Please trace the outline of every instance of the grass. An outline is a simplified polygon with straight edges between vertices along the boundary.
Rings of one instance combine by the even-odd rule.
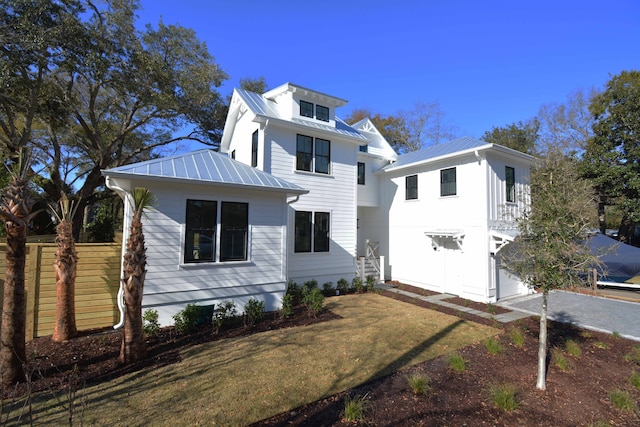
[[[525,342],[525,337],[523,332],[518,328],[512,328],[509,334],[512,342],[515,346],[519,347],[523,347]]]
[[[555,365],[563,372],[567,372],[571,370],[571,365],[568,358],[567,357],[560,349],[556,348],[555,348],[553,353],[553,357]]]
[[[366,395],[362,396],[358,395],[352,397],[348,395],[345,398],[343,416],[346,421],[353,422],[358,422],[365,421],[368,412],[370,407],[370,401],[368,401]]]
[[[465,358],[459,354],[454,352],[449,357],[448,362],[449,360],[449,365],[454,371],[458,372],[462,372],[466,370],[467,366],[467,362]]]
[[[489,392],[491,400],[496,406],[506,411],[511,411],[516,409],[519,407],[519,403],[517,393],[517,388],[510,384],[497,384],[489,386]]]
[[[593,346],[600,349],[605,349],[605,350],[609,348],[608,344],[605,343],[600,341],[596,341],[598,342],[593,343]]]
[[[565,342],[565,350],[570,356],[577,357],[581,356],[582,352],[580,347],[578,343],[575,341],[571,339],[570,339]]]
[[[282,329],[193,346],[180,352],[181,363],[132,373],[79,391],[77,399],[86,399],[88,405],[84,411],[84,425],[126,425],[134,413],[138,425],[246,425],[337,393],[371,380],[442,355],[448,354],[473,343],[477,343],[497,333],[496,329],[462,321],[456,317],[418,307],[372,293],[329,298],[324,306],[340,318],[303,327]],[[33,407],[40,425],[65,425],[67,413],[50,394],[44,393],[35,397]],[[12,417],[6,424],[16,424]]]
[[[634,399],[627,391],[617,389],[609,392],[609,398],[614,405],[619,409],[624,411],[631,412],[635,411],[637,405]]]
[[[484,342],[485,347],[489,354],[496,355],[497,355],[501,353],[503,349],[500,343],[495,337],[491,336],[491,337],[487,338]]]
[[[640,390],[640,374],[634,370],[631,375],[629,379],[629,383],[635,388],[639,390]]]
[[[625,359],[629,362],[634,363],[640,365],[640,346],[634,346],[629,353],[625,355]]]
[[[431,381],[429,377],[422,374],[413,373],[407,376],[407,381],[410,388],[414,394],[419,395],[425,395],[429,393],[431,389]]]

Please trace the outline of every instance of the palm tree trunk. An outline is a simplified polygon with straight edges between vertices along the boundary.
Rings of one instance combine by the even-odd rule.
[[[547,347],[547,317],[548,295],[549,291],[545,289],[543,292],[541,313],[540,320],[538,363],[537,383],[536,387],[541,390],[546,390],[546,369]]]
[[[72,222],[64,220],[58,224],[57,229],[58,234],[57,239],[58,248],[56,254],[56,259],[54,266],[56,277],[56,320],[52,340],[57,342],[69,340],[74,337],[77,333],[75,314],[75,284],[77,261],[77,255],[72,235]]]
[[[24,380],[23,363],[26,363],[25,338],[26,309],[25,286],[26,230],[26,225],[18,225],[14,222],[6,221],[7,248],[6,259],[6,269],[4,287],[2,318],[2,325],[0,333],[0,361],[2,368],[2,384],[9,386]]]

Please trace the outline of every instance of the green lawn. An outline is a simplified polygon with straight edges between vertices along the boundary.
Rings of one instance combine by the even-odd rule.
[[[464,321],[458,318],[418,307],[375,294],[351,295],[328,299],[326,307],[342,318],[309,326],[273,331],[199,345],[185,350],[180,363],[148,371],[137,372],[78,392],[76,406],[84,395],[86,402],[83,417],[85,425],[125,426],[172,425],[243,425],[260,420],[336,393],[372,379],[483,340],[497,333],[496,329]],[[35,424],[67,424],[67,414],[58,402],[44,393],[34,404]],[[80,425],[80,413],[75,413],[75,424]]]

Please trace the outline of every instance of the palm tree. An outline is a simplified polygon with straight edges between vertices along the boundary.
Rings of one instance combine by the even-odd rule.
[[[28,175],[30,159],[29,153],[25,150],[20,152],[16,163],[10,172],[12,179],[1,196],[0,205],[0,218],[4,221],[6,230],[6,268],[3,299],[2,320],[0,335],[0,367],[2,375],[2,384],[7,385],[12,385],[25,379],[22,364],[26,362],[25,343],[26,308],[25,287],[25,274],[26,242],[28,225],[35,213],[31,212],[34,202],[29,185]]]
[[[146,350],[143,330],[142,311],[142,302],[144,281],[146,272],[146,251],[141,219],[144,210],[155,205],[157,200],[147,188],[135,188],[131,194],[133,206],[133,216],[127,241],[123,265],[123,280],[125,311],[124,333],[119,360],[124,363],[130,363],[140,360],[145,356]]]
[[[73,338],[77,333],[75,317],[75,283],[78,258],[73,237],[73,217],[75,213],[74,204],[69,199],[64,192],[58,202],[59,212],[54,206],[50,206],[50,210],[54,214],[58,221],[56,228],[57,234],[56,238],[57,248],[54,266],[56,277],[56,320],[52,340],[59,342]]]

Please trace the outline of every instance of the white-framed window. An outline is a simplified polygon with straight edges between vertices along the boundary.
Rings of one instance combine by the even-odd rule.
[[[452,168],[444,169],[440,171],[440,181],[441,195],[442,197],[449,196],[453,196],[457,194],[456,172],[456,168],[454,167]]]
[[[233,261],[246,261],[248,256],[248,203],[206,200],[187,199],[186,205],[184,253],[184,263],[226,262]]]
[[[296,142],[296,170],[326,174],[330,174],[330,164],[331,160],[330,145],[330,141],[328,140],[298,134]]]
[[[294,252],[299,253],[322,252],[328,252],[330,245],[330,212],[295,211],[294,238]]]

